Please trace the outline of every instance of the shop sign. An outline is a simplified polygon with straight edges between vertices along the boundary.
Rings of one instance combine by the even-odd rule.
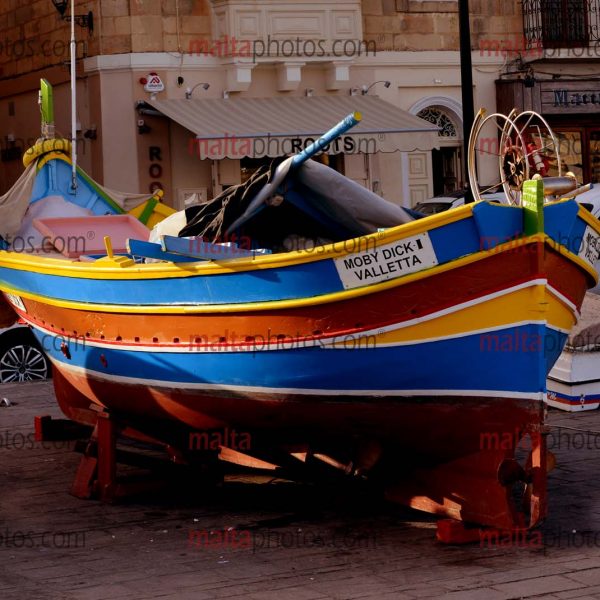
[[[596,82],[584,81],[582,82],[565,82],[547,83],[545,82],[540,85],[541,107],[544,114],[595,113],[600,112],[600,85]]]
[[[144,91],[151,93],[155,93],[164,91],[165,87],[160,76],[155,73],[150,73],[147,78],[147,80],[144,86]]]

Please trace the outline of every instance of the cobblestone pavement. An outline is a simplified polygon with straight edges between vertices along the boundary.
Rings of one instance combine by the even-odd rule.
[[[13,406],[0,408],[0,599],[130,599],[137,598],[303,600],[370,598],[376,600],[430,598],[499,600],[517,598],[600,598],[600,413],[569,414],[552,411],[548,420],[553,429],[549,440],[559,464],[549,477],[550,516],[538,535],[526,543],[501,546],[441,546],[434,541],[435,520],[428,515],[352,494],[348,490],[238,475],[228,478],[221,489],[201,495],[148,493],[115,506],[77,499],[67,494],[80,456],[72,451],[73,442],[33,442],[33,418],[37,413],[61,416],[55,404],[50,382],[1,386],[0,395],[10,398]]]

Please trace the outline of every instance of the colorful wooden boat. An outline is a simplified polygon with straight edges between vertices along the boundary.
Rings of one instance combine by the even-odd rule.
[[[232,428],[253,433],[257,457],[264,458],[261,448],[305,445],[308,451],[353,460],[356,466],[368,460],[360,448],[373,448],[391,497],[423,509],[497,527],[512,527],[525,517],[512,503],[510,489],[517,484],[531,486],[530,524],[542,519],[545,508],[545,458],[541,435],[546,375],[557,358],[574,323],[586,289],[596,282],[593,263],[580,247],[583,233],[600,236],[600,224],[572,200],[545,206],[545,233],[524,236],[522,208],[481,202],[367,236],[306,251],[203,262],[138,264],[128,257],[109,257],[88,263],[0,251],[0,287],[20,317],[30,324],[39,339],[54,338],[61,343],[44,343],[56,371],[57,393],[65,414],[79,421],[91,402],[107,409],[135,429],[173,443],[183,426],[190,431]],[[530,463],[519,470],[513,456],[516,445],[528,435],[532,448]]]
[[[131,256],[106,256],[90,263],[0,250],[0,289],[17,314],[31,326],[52,360],[57,398],[67,417],[94,424],[100,410],[122,427],[167,444],[182,459],[191,459],[190,434],[238,430],[252,440],[249,448],[228,448],[253,459],[284,466],[319,460],[384,484],[389,498],[432,513],[503,529],[533,526],[545,516],[547,459],[543,431],[546,378],[577,319],[586,289],[596,284],[600,223],[572,199],[543,205],[543,182],[530,182],[532,197],[523,207],[480,202],[364,235],[297,251],[270,254],[220,247],[224,255],[206,256],[206,247],[196,252],[196,239],[187,240],[188,255],[177,244],[151,250],[163,261],[141,264]],[[129,249],[149,256],[150,243],[136,242]],[[525,462],[517,462],[516,448],[526,448]],[[284,195],[296,194],[292,184]]]

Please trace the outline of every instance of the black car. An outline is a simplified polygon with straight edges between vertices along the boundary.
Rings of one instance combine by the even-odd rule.
[[[44,380],[51,376],[51,368],[50,363],[42,348],[29,327],[20,322],[8,328],[0,329],[0,383],[7,383]]]

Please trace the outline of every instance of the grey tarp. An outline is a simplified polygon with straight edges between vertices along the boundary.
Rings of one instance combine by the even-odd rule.
[[[292,234],[335,240],[376,232],[378,228],[387,228],[411,221],[413,217],[404,209],[389,202],[332,169],[315,161],[309,160],[282,180],[273,165],[268,169],[262,169],[244,184],[230,188],[207,203],[187,210],[188,224],[178,235],[183,236],[202,236],[213,241],[226,241],[232,230],[242,230],[266,244],[275,243]],[[276,192],[277,184],[286,200],[279,206],[272,206],[268,198]],[[269,194],[263,193],[266,186],[270,186]]]
[[[322,212],[351,232],[359,234],[366,234],[375,232],[379,228],[387,228],[414,220],[403,208],[388,201],[334,170],[320,163],[310,160],[300,167],[294,176],[299,185],[300,192],[305,202],[311,205],[314,209]]]

